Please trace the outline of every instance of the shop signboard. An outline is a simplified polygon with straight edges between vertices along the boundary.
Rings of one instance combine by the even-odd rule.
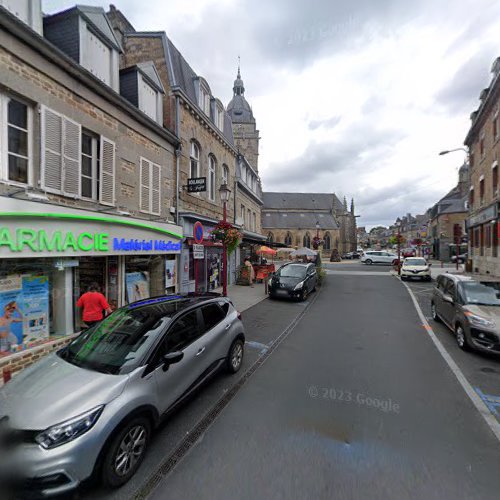
[[[49,337],[48,323],[49,319],[49,281],[47,276],[23,275],[13,275],[0,280],[0,353],[4,354],[22,349],[26,344]]]
[[[206,185],[206,177],[200,177],[196,178],[188,178],[187,183],[187,188],[189,193],[198,192],[204,192],[207,190]]]
[[[498,211],[497,210],[497,206],[493,205],[483,210],[478,214],[474,216],[469,218],[469,227],[475,226],[489,221],[497,218]]]
[[[175,266],[176,262],[175,260],[166,260],[165,263],[166,268],[165,279],[165,287],[167,288],[175,286],[176,280]]]
[[[146,272],[134,272],[130,273],[126,273],[125,277],[127,293],[127,299],[129,303],[144,299],[149,298],[150,294],[149,279],[149,274]]]

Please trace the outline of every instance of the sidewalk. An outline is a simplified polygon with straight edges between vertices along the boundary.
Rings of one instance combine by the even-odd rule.
[[[236,309],[240,312],[242,312],[258,303],[267,297],[265,293],[265,287],[264,283],[255,283],[254,287],[239,285],[232,285],[228,286],[228,297],[233,303]]]

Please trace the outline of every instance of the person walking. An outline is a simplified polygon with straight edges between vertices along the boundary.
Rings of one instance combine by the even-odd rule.
[[[87,292],[82,295],[78,300],[76,305],[80,308],[83,308],[82,319],[89,328],[102,320],[104,316],[103,311],[110,315],[112,311],[104,295],[99,292],[99,287],[97,283],[91,283]]]
[[[254,287],[255,276],[255,272],[251,262],[250,262],[249,258],[247,258],[244,263],[247,268],[251,288],[252,287]]]

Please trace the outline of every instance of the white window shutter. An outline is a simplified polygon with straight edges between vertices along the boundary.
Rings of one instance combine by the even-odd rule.
[[[161,169],[160,165],[152,164],[151,185],[151,213],[158,215],[160,215],[161,211],[161,198],[160,194],[161,190]]]
[[[44,189],[50,192],[60,193],[62,189],[62,116],[44,107],[42,107],[42,125],[41,130],[42,154],[41,163],[42,167],[41,172],[41,184]]]
[[[115,204],[115,143],[101,136],[100,151],[100,192],[99,197],[102,204],[114,206]]]
[[[63,190],[64,194],[76,197],[81,197],[81,128],[79,124],[63,117]]]
[[[150,162],[141,157],[140,168],[140,210],[146,212],[150,212],[151,198],[150,190],[151,180],[151,166]]]

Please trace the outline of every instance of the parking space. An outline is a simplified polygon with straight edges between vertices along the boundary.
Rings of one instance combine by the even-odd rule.
[[[435,282],[408,281],[408,285],[411,289],[436,335],[477,393],[485,402],[492,413],[500,422],[500,355],[475,352],[464,352],[458,347],[454,334],[443,324],[432,320],[430,305],[432,292]]]

